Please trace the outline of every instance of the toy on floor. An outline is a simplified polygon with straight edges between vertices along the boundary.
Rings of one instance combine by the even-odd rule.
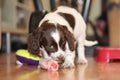
[[[51,71],[57,71],[59,67],[58,63],[50,58],[45,59],[41,60],[40,59],[39,66],[40,68],[45,69]]]
[[[21,49],[17,51],[16,52],[16,60],[17,58],[16,63],[20,65],[27,64],[34,65],[38,65],[40,68],[45,69],[51,71],[57,71],[59,67],[57,62],[51,59],[52,58],[45,59],[41,58],[38,56],[30,53],[26,50],[25,49]]]
[[[16,54],[16,59],[17,59],[16,63],[19,64],[25,64],[38,65],[40,60],[43,58],[38,57],[40,56],[34,55],[30,53],[26,50],[22,49],[21,49],[17,51]]]
[[[120,59],[120,48],[116,48],[108,47],[98,47],[97,50],[97,61],[100,62],[109,62],[111,60]]]

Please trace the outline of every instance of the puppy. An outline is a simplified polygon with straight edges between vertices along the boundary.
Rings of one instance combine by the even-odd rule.
[[[87,41],[86,38],[86,25],[82,17],[79,12],[78,13],[75,9],[63,6],[60,6],[56,11],[48,13],[40,22],[37,29],[29,35],[28,40],[28,51],[37,55],[39,55],[40,52],[42,52],[45,59],[46,58],[50,57],[54,60],[60,62],[58,61],[63,61],[62,63],[62,67],[66,68],[69,67],[74,67],[75,52],[76,52],[78,57],[77,62],[78,63],[87,63],[87,61],[85,57],[85,50],[84,46],[91,46],[97,44],[97,41]]]

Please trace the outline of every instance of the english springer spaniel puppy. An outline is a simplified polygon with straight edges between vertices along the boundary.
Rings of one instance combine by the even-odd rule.
[[[91,46],[97,44],[97,41],[90,41],[86,40],[86,25],[82,17],[79,12],[78,13],[75,9],[63,6],[60,6],[56,11],[48,13],[40,22],[37,29],[29,35],[28,40],[28,51],[37,55],[42,52],[45,59],[46,58],[50,57],[54,60],[59,62],[58,63],[63,60],[62,67],[66,68],[69,67],[74,67],[74,63],[75,57],[76,56],[75,51],[77,54],[77,63],[87,63],[87,61],[85,57],[85,50],[84,46]]]

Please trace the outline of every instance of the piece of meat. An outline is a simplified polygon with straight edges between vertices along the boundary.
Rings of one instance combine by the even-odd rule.
[[[59,67],[58,63],[50,58],[46,59],[44,59],[40,60],[39,64],[40,68],[50,71],[57,71]]]

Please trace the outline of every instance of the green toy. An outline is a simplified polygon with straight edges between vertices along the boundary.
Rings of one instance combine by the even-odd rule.
[[[20,65],[26,64],[35,65],[39,65],[40,68],[51,71],[57,71],[59,67],[58,63],[50,58],[44,59],[43,59],[36,55],[32,54],[28,51],[24,49],[19,49],[21,50],[16,51],[16,59],[17,59],[16,63]]]
[[[43,58],[40,58],[39,56],[32,54],[29,52],[27,51],[29,50],[21,49],[19,50],[17,50],[16,53],[16,59],[17,59],[16,63],[19,64],[26,64],[35,65],[39,65],[39,61]]]

